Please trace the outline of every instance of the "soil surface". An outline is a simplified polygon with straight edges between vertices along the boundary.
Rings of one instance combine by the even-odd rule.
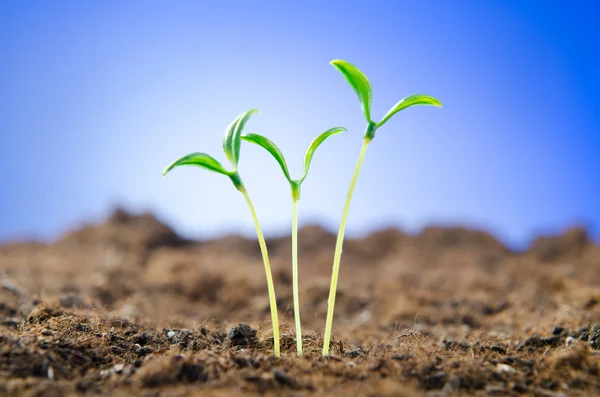
[[[537,237],[526,252],[512,252],[487,232],[457,228],[428,228],[414,236],[391,228],[345,243],[334,320],[334,338],[330,357],[320,357],[335,236],[316,226],[306,226],[299,232],[301,313],[303,322],[305,357],[296,357],[289,237],[268,240],[280,312],[282,357],[275,359],[264,270],[257,242],[234,236],[211,241],[186,241],[150,214],[134,215],[118,209],[104,223],[86,225],[49,244],[34,242],[9,243],[0,247],[0,396],[225,396],[234,395],[323,396],[571,396],[600,395],[600,245],[591,241],[585,230],[574,227],[557,236]]]

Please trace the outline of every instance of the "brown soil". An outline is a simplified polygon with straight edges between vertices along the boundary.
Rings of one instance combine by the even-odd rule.
[[[382,396],[533,395],[537,396],[600,395],[600,246],[591,241],[585,231],[574,227],[559,236],[538,238],[525,253],[511,252],[488,233],[460,228],[429,228],[414,236],[391,229],[345,243],[335,317],[332,356],[323,359],[320,355],[335,236],[318,227],[309,225],[300,231],[301,306],[304,329],[305,358],[295,357],[290,260],[291,243],[287,237],[268,240],[278,297],[282,334],[282,358],[273,357],[270,317],[262,260],[257,242],[234,236],[212,241],[186,241],[150,215],[132,215],[118,209],[105,223],[81,227],[51,244],[31,242],[11,243],[0,247],[0,395],[5,396],[204,396],[249,395]]]

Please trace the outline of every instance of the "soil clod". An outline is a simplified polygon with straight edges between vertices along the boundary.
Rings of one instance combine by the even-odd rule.
[[[256,336],[256,330],[245,324],[240,324],[232,328],[231,328],[227,335],[228,339],[233,346],[250,346],[254,344]]]

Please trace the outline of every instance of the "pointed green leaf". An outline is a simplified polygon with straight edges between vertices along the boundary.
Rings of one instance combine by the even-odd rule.
[[[372,121],[370,116],[372,97],[372,90],[370,82],[364,73],[354,65],[344,60],[332,60],[330,63],[343,74],[346,79],[355,91],[360,101],[363,112],[368,122]]]
[[[227,157],[235,169],[237,169],[240,154],[241,134],[246,123],[253,114],[257,114],[260,112],[256,109],[251,109],[239,115],[226,129],[223,141],[223,148]]]
[[[230,172],[225,170],[221,163],[208,154],[196,152],[197,153],[192,153],[182,157],[176,160],[167,167],[165,169],[163,172],[163,177],[174,168],[185,165],[189,165],[198,166],[214,172],[215,172],[230,176]]]
[[[257,134],[245,134],[240,138],[242,139],[260,146],[267,150],[275,159],[279,164],[287,180],[291,183],[291,179],[285,158],[279,148],[272,141],[265,137],[261,135]]]
[[[438,107],[442,106],[441,102],[437,99],[431,96],[417,94],[404,98],[394,105],[386,114],[383,118],[377,125],[377,127],[381,127],[386,122],[395,114],[400,111],[411,106],[418,105],[429,105]]]
[[[304,170],[302,178],[300,179],[300,183],[304,181],[308,174],[309,168],[313,157],[316,150],[325,140],[334,135],[347,131],[345,127],[335,127],[326,131],[313,140],[305,154],[304,166]]]

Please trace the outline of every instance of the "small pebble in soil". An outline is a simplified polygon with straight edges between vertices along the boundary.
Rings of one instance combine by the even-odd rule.
[[[507,364],[504,364],[500,363],[496,365],[496,368],[497,372],[502,373],[515,373],[517,372],[514,368]]]
[[[558,326],[554,327],[554,328],[552,332],[552,335],[558,335],[556,336],[563,334],[563,333],[565,330],[565,328]]]
[[[568,347],[573,343],[574,339],[574,338],[570,336],[568,337],[567,337],[565,341],[565,345]]]
[[[240,324],[234,327],[228,332],[227,337],[230,341],[232,345],[237,346],[242,346],[251,345],[255,338],[257,331],[245,324]]]

